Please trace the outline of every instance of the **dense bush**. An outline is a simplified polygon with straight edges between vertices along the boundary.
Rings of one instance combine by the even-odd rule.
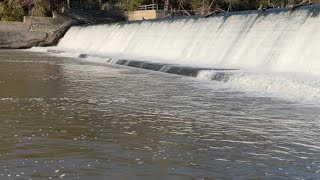
[[[132,11],[138,8],[138,6],[142,5],[143,4],[143,0],[130,0],[132,1],[125,2],[123,5],[123,9],[127,11]]]
[[[22,0],[10,0],[6,1],[0,2],[0,20],[3,21],[21,21],[23,20],[23,16],[29,15],[34,16],[51,16],[52,14],[50,6],[50,1],[48,0],[33,0],[26,3],[26,1]]]
[[[48,0],[34,0],[33,3],[32,8],[30,8],[30,10],[29,15],[34,16],[43,16],[41,17],[51,16],[52,14],[50,6],[50,1]]]
[[[206,12],[217,11],[232,11],[256,9],[260,6],[274,5],[272,6],[276,7],[284,7],[289,4],[300,3],[302,0],[0,0],[0,20],[5,21],[21,21],[24,15],[41,16],[51,16],[53,11],[60,11],[62,7],[66,6],[66,2],[70,2],[69,7],[74,8],[95,8],[103,10],[124,11],[132,11],[138,9],[138,7],[144,4],[149,4],[157,2],[162,9],[166,4],[169,9],[182,10],[194,10]],[[312,2],[316,3],[320,2],[320,0],[313,0]],[[76,4],[78,7],[72,7],[72,4]],[[308,0],[303,0],[306,1],[310,1]]]
[[[294,4],[299,3],[303,1],[310,1],[308,0],[160,0],[156,1],[150,0],[112,0],[112,2],[117,4],[121,6],[125,10],[135,10],[140,5],[146,4],[150,4],[154,2],[158,2],[163,8],[164,4],[169,4],[170,8],[174,9],[197,10],[204,10],[208,11],[219,10],[229,11],[246,10],[257,9],[260,5],[265,6],[270,5],[276,7],[284,7],[290,4]],[[320,2],[320,0],[311,0],[315,3]]]
[[[0,2],[0,20],[3,21],[22,21],[25,13],[25,9],[22,3],[20,1],[20,3],[16,1],[11,1],[10,3]]]

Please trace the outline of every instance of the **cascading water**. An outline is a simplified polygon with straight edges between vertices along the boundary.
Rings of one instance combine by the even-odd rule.
[[[113,24],[71,28],[55,49],[60,50],[109,57],[119,60],[121,59],[145,61],[161,64],[178,64],[197,67],[204,67],[209,69],[195,72],[197,77],[207,79],[221,80],[241,88],[252,90],[279,92],[286,95],[299,97],[301,101],[307,99],[320,100],[320,81],[316,79],[320,76],[320,49],[318,45],[320,41],[320,6],[309,6],[294,10],[286,9],[277,9],[265,11],[249,11],[237,13],[224,13],[208,18],[183,18]],[[209,68],[238,69],[229,73],[224,72],[219,74]],[[135,66],[143,67],[143,63]]]

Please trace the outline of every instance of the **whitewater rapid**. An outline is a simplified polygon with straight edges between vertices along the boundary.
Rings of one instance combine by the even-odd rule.
[[[320,102],[320,82],[318,78],[320,74],[320,49],[318,45],[320,41],[320,6],[310,6],[301,8],[293,11],[289,9],[277,9],[266,11],[250,11],[234,13],[224,13],[208,18],[179,18],[149,21],[143,21],[79,27],[72,27],[60,41],[55,50],[62,50],[71,53],[84,53],[95,57],[145,61],[159,63],[179,64],[196,67],[215,68],[229,68],[236,69],[240,72],[232,73],[225,82],[241,89],[257,91],[263,91],[278,92],[283,95],[297,98],[301,101],[307,99],[311,99]],[[210,79],[217,72],[205,70],[198,73],[197,77],[201,79]]]

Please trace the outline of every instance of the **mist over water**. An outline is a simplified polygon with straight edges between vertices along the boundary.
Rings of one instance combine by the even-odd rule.
[[[103,57],[163,63],[186,65],[196,67],[238,69],[242,72],[233,74],[225,81],[240,89],[276,93],[283,97],[292,98],[298,101],[311,101],[320,102],[320,84],[318,79],[320,70],[320,52],[318,44],[320,37],[319,33],[320,27],[319,6],[311,6],[293,10],[276,9],[264,12],[260,11],[251,11],[236,13],[227,13],[207,18],[183,18],[115,24],[71,28],[56,48],[73,53],[83,53]],[[210,81],[213,72],[201,72],[199,76],[202,80],[206,76]]]

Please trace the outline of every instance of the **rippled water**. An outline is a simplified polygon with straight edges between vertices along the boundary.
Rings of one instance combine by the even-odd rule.
[[[255,93],[235,91],[220,82],[201,81],[197,79],[113,65],[90,63],[77,59],[57,57],[52,57],[39,53],[11,50],[0,50],[0,179],[54,179],[58,178],[71,179],[240,179],[320,179],[320,117],[316,117],[320,108],[287,101]]]

